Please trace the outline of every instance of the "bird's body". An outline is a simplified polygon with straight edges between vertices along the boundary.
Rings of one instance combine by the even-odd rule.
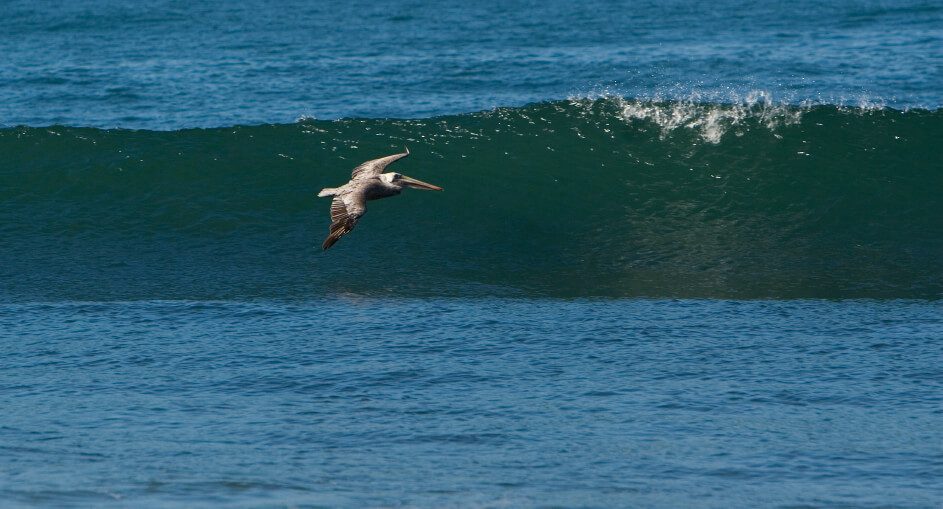
[[[344,235],[351,231],[366,210],[366,202],[400,194],[404,187],[435,190],[442,190],[442,188],[396,173],[382,173],[386,167],[397,160],[409,155],[408,148],[402,153],[396,154],[364,162],[353,170],[351,180],[339,188],[325,188],[317,195],[320,197],[333,196],[331,207],[331,216],[332,222],[329,233],[322,246],[324,250],[328,249]]]

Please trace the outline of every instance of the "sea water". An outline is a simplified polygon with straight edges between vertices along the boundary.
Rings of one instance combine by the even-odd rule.
[[[443,3],[161,2],[101,1],[79,3],[5,2],[0,10],[0,270],[0,507],[727,507],[937,508],[943,500],[943,173],[938,141],[943,138],[943,7],[931,2],[802,2],[770,7],[736,2]],[[441,194],[408,190],[395,199],[372,202],[356,229],[325,253],[329,202],[315,198],[319,189],[344,183],[354,165],[407,147],[412,151],[394,170],[446,188]]]

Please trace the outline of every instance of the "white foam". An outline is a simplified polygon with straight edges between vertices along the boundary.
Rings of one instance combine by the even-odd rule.
[[[685,129],[695,131],[705,142],[718,144],[727,133],[740,127],[745,127],[745,121],[752,120],[772,131],[782,126],[800,123],[803,114],[812,106],[808,103],[797,105],[784,102],[775,102],[770,92],[763,90],[753,90],[741,96],[729,94],[725,101],[718,102],[716,97],[704,97],[697,93],[692,93],[684,99],[667,101],[657,96],[649,99],[627,99],[618,95],[597,95],[593,97],[569,98],[573,104],[591,103],[602,98],[615,104],[623,121],[631,123],[641,121],[652,122],[660,128],[662,138],[666,137],[676,130]]]

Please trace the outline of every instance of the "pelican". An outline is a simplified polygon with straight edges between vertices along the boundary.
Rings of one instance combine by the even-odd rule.
[[[333,196],[330,213],[332,222],[330,226],[329,234],[322,244],[322,249],[326,250],[336,243],[340,238],[352,230],[366,210],[366,201],[384,198],[400,194],[404,187],[439,191],[443,188],[394,172],[383,173],[387,166],[396,161],[409,155],[409,149],[404,147],[404,152],[364,162],[352,170],[351,181],[337,188],[325,188],[318,193],[318,197]]]

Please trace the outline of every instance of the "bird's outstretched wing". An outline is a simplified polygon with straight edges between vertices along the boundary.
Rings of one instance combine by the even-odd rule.
[[[352,170],[351,180],[354,180],[373,177],[382,173],[388,165],[396,161],[409,155],[409,149],[404,146],[404,152],[364,162]]]
[[[363,193],[353,193],[340,196],[335,196],[331,204],[331,217],[332,223],[330,226],[329,234],[322,244],[322,249],[326,250],[336,243],[340,238],[350,232],[357,223],[359,219],[366,211],[366,201]]]

